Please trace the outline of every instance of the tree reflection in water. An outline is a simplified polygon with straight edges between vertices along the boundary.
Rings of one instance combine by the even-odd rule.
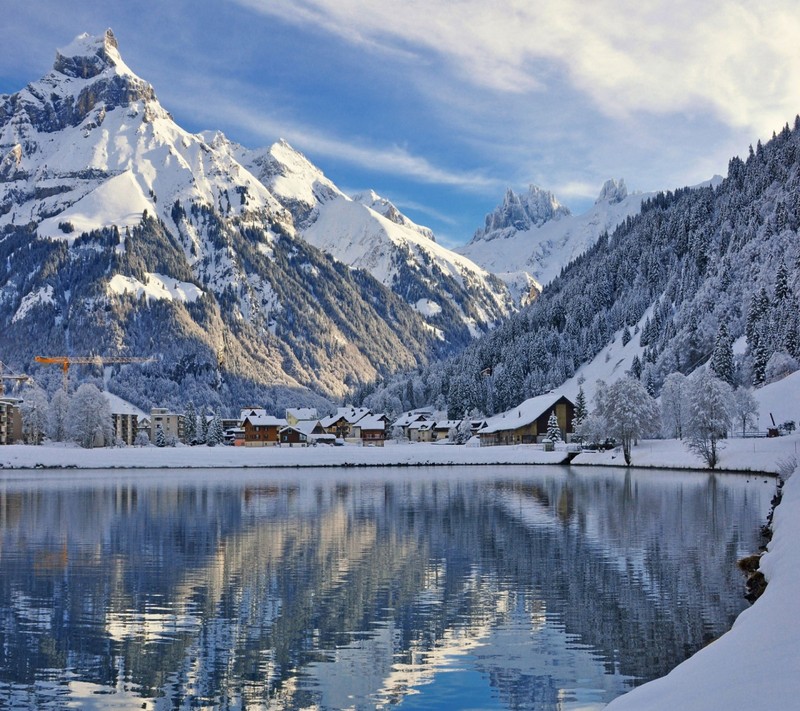
[[[180,708],[188,706],[298,708],[436,707],[463,694],[465,704],[520,709],[598,708],[633,685],[662,674],[728,628],[744,604],[736,559],[755,550],[774,486],[759,479],[709,474],[574,470],[542,467],[487,470],[358,470],[353,473],[307,472],[290,482],[250,473],[169,484],[145,478],[83,483],[45,487],[5,484],[0,499],[0,707],[53,708],[91,698],[103,708]]]

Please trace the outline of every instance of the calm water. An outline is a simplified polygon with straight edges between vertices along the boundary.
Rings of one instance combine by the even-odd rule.
[[[759,477],[534,467],[266,472],[92,473],[66,483],[69,474],[41,472],[27,480],[0,479],[0,708],[402,709],[598,709],[634,685],[662,674],[728,628],[745,604],[736,559],[755,550],[775,483]]]

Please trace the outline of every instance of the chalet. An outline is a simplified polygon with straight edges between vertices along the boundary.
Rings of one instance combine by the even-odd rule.
[[[412,424],[419,422],[426,422],[434,420],[433,413],[429,410],[413,410],[401,414],[391,425],[391,431],[394,435],[401,428],[404,438],[411,439],[409,428]]]
[[[450,432],[458,429],[462,422],[462,420],[440,420],[435,423],[433,429],[433,441],[438,441],[446,439],[449,439]]]
[[[326,433],[319,420],[315,419],[309,420],[300,420],[293,424],[288,424],[279,431],[281,445],[286,445],[290,446],[297,445],[304,446],[315,445],[320,442],[333,443],[335,439],[334,435]]]
[[[281,429],[287,426],[287,421],[270,415],[247,415],[242,424],[244,431],[244,446],[274,446],[280,443],[280,437],[279,433]]]
[[[357,423],[364,417],[372,414],[371,410],[364,408],[344,407],[346,408],[338,408],[337,413],[321,419],[320,422],[326,433],[333,434],[336,438],[343,439],[349,439],[353,437],[353,426]]]
[[[318,414],[316,408],[287,408],[285,411],[285,418],[289,425],[295,425],[301,421],[310,421],[318,419]]]
[[[408,427],[408,439],[413,442],[429,442],[433,441],[433,435],[435,424],[433,421],[425,420],[412,422]]]
[[[386,427],[386,417],[383,415],[367,415],[359,420],[353,427],[352,436],[359,440],[362,446],[384,446]]]
[[[252,416],[266,416],[267,414],[265,408],[250,407],[240,409],[240,414],[238,424],[241,425],[247,417]]]
[[[489,419],[486,425],[478,431],[481,446],[527,444],[540,442],[546,437],[551,413],[555,412],[561,432],[562,439],[567,440],[572,433],[572,421],[574,417],[574,403],[564,396],[556,393],[549,393],[525,401],[515,408]]]

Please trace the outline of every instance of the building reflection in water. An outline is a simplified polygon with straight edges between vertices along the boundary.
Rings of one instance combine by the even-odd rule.
[[[686,473],[577,472],[562,468],[517,468],[488,473],[460,470],[358,471],[347,481],[341,473],[308,473],[301,481],[268,483],[270,476],[168,484],[145,480],[38,487],[7,484],[0,492],[0,708],[55,708],[84,701],[105,708],[383,708],[396,705],[412,709],[459,703],[490,708],[541,709],[599,708],[632,685],[662,674],[728,628],[744,604],[735,560],[754,549],[774,486],[759,479]]]

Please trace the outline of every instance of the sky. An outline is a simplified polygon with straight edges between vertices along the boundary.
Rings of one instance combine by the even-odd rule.
[[[0,49],[0,93],[13,93],[51,70],[56,48],[67,46],[77,34],[114,30],[125,64],[153,85],[161,104],[189,131],[221,130],[231,139],[254,149],[282,138],[301,151],[346,193],[374,189],[419,223],[433,227],[439,241],[450,247],[468,241],[509,187],[520,192],[533,183],[552,192],[578,215],[590,208],[607,178],[624,178],[629,190],[650,191],[692,185],[727,171],[728,160],[793,121],[800,108],[800,14],[792,0],[768,2],[661,0],[420,0],[141,0],[134,3],[114,0],[6,2],[0,11],[4,31]]]

